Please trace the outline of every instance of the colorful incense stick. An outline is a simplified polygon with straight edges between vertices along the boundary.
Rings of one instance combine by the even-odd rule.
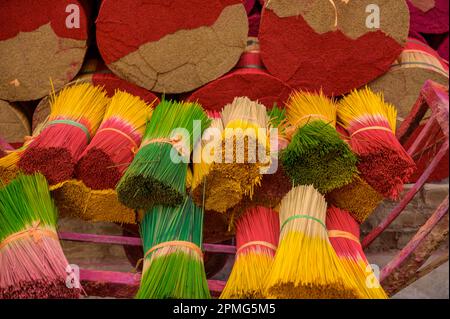
[[[123,91],[117,91],[112,98],[104,116],[103,121],[91,142],[81,155],[80,159],[77,164],[76,173],[76,177],[84,182],[86,186],[96,190],[105,189],[114,189],[128,166],[132,162],[133,158],[139,147],[147,124],[151,116],[152,108],[139,98]]]
[[[290,143],[286,149],[282,151],[281,156],[284,168],[293,181],[295,185],[307,185],[311,184],[323,194],[350,183],[357,170],[356,165],[357,159],[348,146],[340,137],[336,130],[336,104],[321,93],[294,92],[288,102],[287,119],[291,125],[290,132],[295,131]]]
[[[338,110],[339,123],[350,133],[349,142],[350,147],[359,157],[358,169],[368,184],[385,197],[397,200],[403,188],[403,184],[407,182],[416,169],[415,163],[400,144],[395,135],[397,110],[392,105],[385,102],[382,94],[377,94],[366,88],[361,90],[353,92],[341,100]]]
[[[274,262],[266,281],[267,295],[272,298],[326,299],[331,298],[354,298],[358,296],[356,290],[356,283],[351,275],[346,272],[329,241],[325,223],[327,204],[323,196],[312,186],[299,186],[291,190],[281,202],[280,211],[280,222],[281,226],[279,243]]]
[[[347,211],[331,206],[328,210],[326,223],[331,244],[335,250],[347,272],[353,275],[358,284],[358,293],[360,298],[367,299],[384,299],[388,298],[380,284],[367,260],[362,248],[360,241],[360,230],[358,224]]]
[[[119,200],[128,207],[136,209],[149,209],[157,205],[163,205],[176,206],[182,203],[185,195],[186,177],[190,155],[193,147],[201,137],[203,131],[210,125],[210,121],[200,105],[195,103],[187,103],[167,101],[162,101],[153,112],[152,119],[147,126],[140,148],[131,164],[117,185],[117,189]]]
[[[62,249],[56,232],[57,212],[50,195],[47,182],[44,176],[39,174],[30,176],[20,175],[0,190],[0,299],[35,298],[77,298],[81,290],[75,284],[72,289],[66,285],[68,263]]]
[[[191,198],[187,197],[181,206],[169,207],[157,206],[146,213],[141,225],[141,234],[144,245],[144,258],[143,273],[140,288],[136,296],[139,299],[204,299],[210,297],[203,261],[203,254],[201,249],[202,239],[203,211],[194,204]]]
[[[222,111],[221,116],[224,127],[220,149],[215,155],[213,168],[210,172],[206,184],[204,197],[208,205],[204,207],[208,210],[223,212],[235,206],[246,196],[252,198],[256,186],[260,185],[262,177],[260,173],[270,167],[270,158],[268,154],[270,144],[267,137],[267,124],[268,120],[266,110],[264,106],[245,97],[238,97],[230,104],[226,105]],[[226,183],[220,181],[228,179]]]
[[[73,177],[76,163],[79,157],[90,142],[101,122],[109,100],[103,89],[87,84],[76,84],[62,89],[58,94],[52,96],[52,109],[48,122],[39,135],[33,139],[21,156],[18,164],[20,169],[29,174],[36,172],[40,172],[46,177],[50,184],[55,184],[69,179]]]
[[[259,299],[265,297],[265,280],[268,273],[271,268],[277,247],[279,235],[279,218],[278,213],[268,208],[259,206],[249,210],[238,220],[236,234],[237,248],[236,259],[233,268],[226,285],[220,297],[223,299]]]

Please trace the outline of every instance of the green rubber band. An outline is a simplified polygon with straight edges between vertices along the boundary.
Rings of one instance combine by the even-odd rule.
[[[303,218],[313,220],[317,222],[322,225],[325,229],[327,229],[325,224],[319,219],[308,215],[294,215],[290,217],[283,223],[283,224],[280,230],[280,234],[282,232],[287,223],[295,219],[298,219]]]
[[[90,133],[86,126],[78,122],[70,120],[53,120],[48,123],[47,126],[58,124],[65,124],[80,128],[86,135],[89,144],[91,138],[90,135]]]

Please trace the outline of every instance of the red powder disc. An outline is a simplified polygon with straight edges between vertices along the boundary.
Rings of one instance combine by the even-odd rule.
[[[387,71],[391,64],[400,53],[408,34],[408,9],[405,1],[363,0],[346,2],[342,1],[330,1],[272,0],[264,5],[259,34],[262,60],[270,73],[296,89],[315,91],[322,89],[329,96],[343,94],[362,86]],[[378,26],[376,16],[382,20]]]
[[[99,50],[107,66],[120,77],[147,89],[157,92],[170,93],[179,93],[191,91],[226,73],[235,65],[244,49],[248,30],[247,14],[242,0],[173,0],[169,2],[165,0],[103,0],[97,21],[97,42]]]
[[[449,14],[449,4],[448,0],[407,0],[411,16],[411,31],[432,34],[445,33],[449,31],[449,22],[448,18]]]
[[[60,88],[73,79],[81,67],[87,47],[89,7],[85,5],[85,1],[75,0],[9,0],[0,2],[0,55],[3,59],[0,63],[0,99],[15,101],[22,101],[38,99],[48,94],[51,88],[50,78],[56,90]]]
[[[249,38],[249,45],[246,53],[244,53],[236,69],[230,73],[208,84],[194,92],[188,97],[188,101],[197,101],[207,110],[220,112],[225,105],[231,103],[235,97],[246,96],[252,100],[256,100],[270,109],[276,104],[282,107],[287,100],[292,90],[289,86],[267,72],[264,68],[260,59],[257,42],[257,40]]]

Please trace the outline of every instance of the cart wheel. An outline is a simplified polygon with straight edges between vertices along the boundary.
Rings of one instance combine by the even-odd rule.
[[[227,254],[215,253],[208,253],[207,251],[204,255],[204,261],[207,278],[211,278],[216,274],[221,271],[227,262],[229,256]],[[143,258],[143,252],[142,247],[124,245],[123,247],[127,258],[131,265],[135,268],[139,261],[139,260]],[[123,236],[130,237],[135,237],[139,236],[138,225],[123,225]],[[143,263],[141,262],[138,266],[137,271],[142,271]],[[229,244],[228,241],[223,244]]]

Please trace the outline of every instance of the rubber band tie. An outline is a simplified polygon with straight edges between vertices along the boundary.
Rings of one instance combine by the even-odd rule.
[[[348,232],[337,230],[329,230],[328,233],[329,238],[343,238],[351,240],[355,242],[360,245],[360,241],[359,238]]]
[[[149,250],[145,253],[144,258],[148,257],[153,252],[162,248],[169,247],[183,247],[188,248],[192,250],[198,254],[200,258],[203,258],[203,253],[201,249],[198,246],[191,242],[185,241],[171,241],[162,243],[159,244],[154,246]]]
[[[69,120],[54,120],[47,123],[47,127],[48,126],[59,124],[65,124],[73,126],[81,129],[85,134],[89,143],[91,139],[90,133],[87,127],[80,123],[75,121]]]
[[[40,222],[35,220],[30,227],[22,231],[13,234],[5,238],[0,244],[0,250],[8,245],[13,242],[23,238],[31,237],[37,243],[42,240],[43,237],[47,237],[51,238],[55,240],[59,240],[58,236],[56,232],[51,230],[45,229],[39,226]]]
[[[253,246],[263,246],[270,249],[274,251],[276,251],[277,247],[274,245],[268,242],[262,241],[252,241],[243,245],[237,250],[236,254],[238,254],[244,249]]]
[[[280,231],[281,232],[282,232],[285,226],[291,221],[297,219],[309,219],[317,222],[323,226],[326,230],[326,225],[319,219],[311,216],[309,215],[294,215],[286,219],[286,220],[282,225]]]
[[[97,134],[107,131],[114,132],[128,139],[133,146],[131,150],[133,154],[137,153],[138,148],[139,148],[137,144],[134,139],[124,132],[114,128],[103,128],[98,131]]]
[[[379,130],[388,132],[394,134],[392,130],[388,128],[380,126],[372,126],[370,127],[366,127],[358,130],[351,134],[350,138],[352,138],[356,135],[365,131],[374,130]]]

